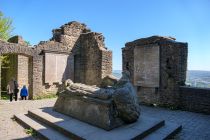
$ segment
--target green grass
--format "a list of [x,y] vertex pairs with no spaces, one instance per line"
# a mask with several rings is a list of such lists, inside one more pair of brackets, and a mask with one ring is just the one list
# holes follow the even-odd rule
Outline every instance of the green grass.
[[4,100],[9,100],[10,98],[9,94],[6,93],[8,92],[3,92],[5,91],[1,92],[1,99]]
[[33,135],[31,136],[36,136],[37,135],[36,131],[35,131],[31,128],[27,129],[25,129],[26,134]]
[[36,100],[47,99],[53,98],[57,98],[58,96],[54,93],[45,95],[44,94],[41,96],[37,96],[32,99]]

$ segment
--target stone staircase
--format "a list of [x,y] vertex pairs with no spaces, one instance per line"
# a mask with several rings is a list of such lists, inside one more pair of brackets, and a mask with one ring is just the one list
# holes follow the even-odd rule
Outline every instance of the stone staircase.
[[15,119],[22,125],[27,128],[31,128],[37,132],[43,139],[58,140],[72,139],[75,140],[81,140],[85,139],[90,140],[131,140],[129,139],[137,140],[141,139],[148,140],[160,140],[172,138],[175,135],[181,130],[182,126],[177,124],[166,122],[164,120],[160,120],[144,116],[144,115],[140,116],[139,120],[135,123],[122,126],[123,127],[116,128],[110,131],[107,131],[99,128],[80,121],[52,110],[52,108],[44,108],[30,111],[26,114],[14,115]]

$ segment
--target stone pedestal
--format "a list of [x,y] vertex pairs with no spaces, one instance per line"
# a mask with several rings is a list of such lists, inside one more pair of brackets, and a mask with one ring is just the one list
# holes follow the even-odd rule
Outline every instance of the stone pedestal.
[[72,94],[68,92],[70,91],[65,91],[60,93],[58,98],[54,106],[54,110],[61,113],[65,114],[80,120],[88,123],[92,125],[97,126],[106,130],[110,130],[123,124],[123,122],[121,119],[117,118],[116,112],[115,111],[113,102],[111,98],[105,100],[97,98],[89,97],[84,95],[82,96],[78,96],[78,94]]

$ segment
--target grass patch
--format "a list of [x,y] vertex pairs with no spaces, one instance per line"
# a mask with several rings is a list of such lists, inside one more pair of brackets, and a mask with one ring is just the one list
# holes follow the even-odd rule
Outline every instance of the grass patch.
[[33,136],[37,136],[36,130],[35,132],[32,128],[28,128],[30,129],[25,129],[26,134],[32,135]]
[[47,93],[49,94],[44,94],[41,96],[37,96],[32,99],[36,100],[47,99],[55,98],[59,97],[54,93],[51,94]]
[[9,100],[10,98],[9,94],[6,93],[8,92],[3,92],[5,91],[1,92],[1,99],[4,100]]

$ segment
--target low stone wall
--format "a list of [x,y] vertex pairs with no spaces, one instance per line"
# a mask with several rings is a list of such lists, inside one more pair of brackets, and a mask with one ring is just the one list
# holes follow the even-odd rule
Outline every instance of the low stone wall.
[[181,103],[180,107],[185,110],[191,111],[194,112],[199,112],[203,113],[210,114],[210,88],[202,88],[186,87],[182,86],[181,88],[180,86],[180,91]]

